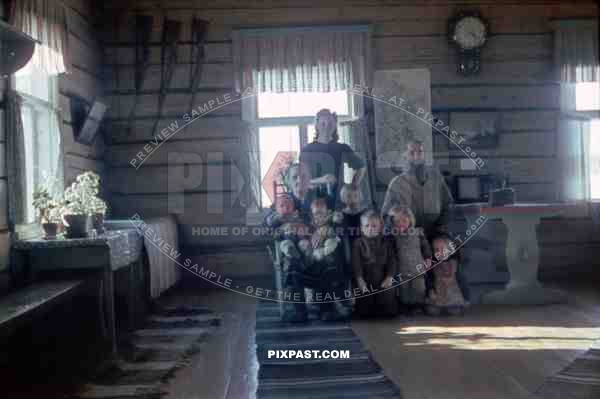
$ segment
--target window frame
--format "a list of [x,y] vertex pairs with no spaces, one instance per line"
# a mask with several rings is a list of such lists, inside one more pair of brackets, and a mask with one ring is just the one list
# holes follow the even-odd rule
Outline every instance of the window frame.
[[600,120],[600,108],[600,104],[591,100],[589,105],[576,100],[582,99],[579,93],[579,89],[578,85],[593,83],[591,82],[581,82],[577,83],[567,83],[561,85],[561,115],[568,120],[576,121],[578,124],[577,142],[579,158],[579,177],[581,184],[577,198],[585,201],[600,202],[600,198],[592,198],[592,172],[591,150],[590,146],[592,131],[592,124],[594,120]]
[[[35,113],[47,112],[50,118],[52,113],[62,111],[58,105],[60,100],[60,75],[47,75],[48,83],[48,100],[43,99],[17,89],[17,78],[16,74],[11,74],[9,81],[10,89],[14,91],[22,98],[22,109],[29,106]],[[41,234],[39,226],[39,220],[32,221],[34,222],[17,223],[14,227],[17,239],[22,240],[39,238]],[[63,159],[62,132],[61,128],[62,120],[57,120],[57,133],[61,140],[58,150],[57,159]],[[39,116],[32,117],[33,125],[33,138],[39,135],[42,130],[39,125]],[[29,168],[35,168],[35,160],[30,164],[28,159],[25,159],[26,174],[30,173]],[[27,202],[25,205],[28,214],[30,209],[35,213],[31,203]],[[58,168],[64,168],[64,164],[60,164]],[[64,187],[64,181],[60,182]]]

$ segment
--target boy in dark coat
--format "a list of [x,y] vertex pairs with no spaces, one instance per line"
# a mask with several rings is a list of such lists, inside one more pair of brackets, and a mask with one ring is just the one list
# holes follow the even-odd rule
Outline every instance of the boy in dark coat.
[[396,273],[396,266],[392,241],[386,239],[382,233],[383,222],[380,216],[372,211],[366,211],[361,218],[362,236],[353,241],[352,262],[355,278],[362,295],[356,301],[356,312],[360,317],[383,316],[394,316],[397,312],[397,304],[395,290],[392,286],[393,279]]

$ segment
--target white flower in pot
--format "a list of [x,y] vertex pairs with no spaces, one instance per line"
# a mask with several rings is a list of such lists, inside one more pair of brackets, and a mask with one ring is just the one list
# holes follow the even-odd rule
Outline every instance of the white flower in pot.
[[65,213],[63,217],[68,228],[68,238],[74,238],[87,237],[90,225],[91,204],[96,200],[100,185],[100,179],[98,175],[93,172],[87,171],[77,176],[76,180],[66,189],[64,193]]
[[42,227],[43,227],[46,239],[52,239],[56,238],[60,225],[62,221],[60,213],[61,205],[61,200],[52,197],[47,187],[37,187],[34,191],[32,204],[37,210]]
[[92,217],[93,227],[96,231],[96,232],[100,234],[104,233],[104,220],[107,210],[107,205],[105,201],[98,197],[94,197],[89,204],[89,213]]

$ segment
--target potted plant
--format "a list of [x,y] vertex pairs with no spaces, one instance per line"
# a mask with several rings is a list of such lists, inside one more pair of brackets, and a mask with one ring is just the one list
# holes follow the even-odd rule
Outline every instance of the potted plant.
[[70,238],[78,238],[87,237],[90,225],[90,206],[99,192],[100,180],[99,176],[93,172],[89,171],[78,175],[75,181],[64,191],[65,212],[63,218],[67,227],[67,236]]
[[107,206],[105,201],[98,197],[94,197],[89,205],[89,211],[91,215],[93,227],[99,235],[104,233],[104,220],[107,209]]
[[45,234],[44,239],[55,239],[57,235],[61,221],[60,213],[61,205],[60,201],[52,197],[49,192],[48,188],[44,187],[37,187],[33,193],[33,201],[32,203],[38,212],[41,224]]

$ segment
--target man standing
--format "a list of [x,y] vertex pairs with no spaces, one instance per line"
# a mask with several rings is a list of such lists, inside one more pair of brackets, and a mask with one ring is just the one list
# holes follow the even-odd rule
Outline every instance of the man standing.
[[407,145],[407,153],[408,167],[402,174],[393,178],[388,187],[382,209],[382,214],[387,215],[388,211],[395,205],[410,207],[415,216],[417,227],[423,228],[426,236],[430,237],[437,232],[446,232],[450,205],[453,201],[451,193],[438,169],[425,164],[425,157],[423,141],[411,140]]
[[[428,241],[440,233],[448,233],[448,223],[450,206],[453,201],[451,193],[438,169],[425,164],[425,157],[423,141],[411,140],[407,145],[406,155],[408,162],[408,167],[402,174],[393,178],[389,185],[382,208],[382,214],[387,215],[390,209],[395,205],[410,207],[415,216],[415,227],[422,228]],[[460,264],[457,273],[458,283],[466,300],[470,302],[470,294],[467,280]]]

